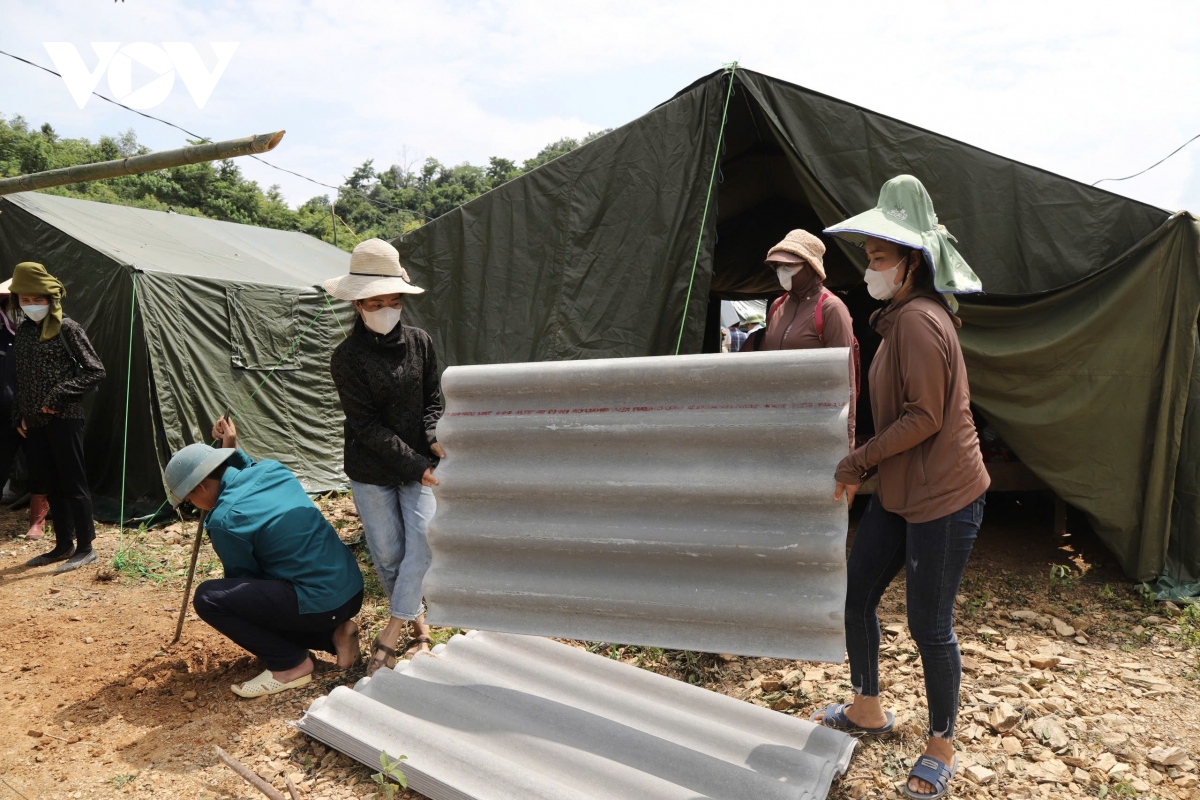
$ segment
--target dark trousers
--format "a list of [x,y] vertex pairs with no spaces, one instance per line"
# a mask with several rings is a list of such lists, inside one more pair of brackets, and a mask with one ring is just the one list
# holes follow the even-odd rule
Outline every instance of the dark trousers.
[[361,607],[363,596],[361,591],[339,608],[327,612],[304,614],[299,612],[296,592],[291,583],[281,580],[235,578],[210,580],[201,583],[196,590],[193,605],[198,616],[215,629],[240,646],[263,660],[271,671],[285,671],[300,665],[308,655],[308,650],[320,650],[334,654],[333,633],[339,625],[357,614]]
[[929,736],[952,738],[958,708],[961,677],[961,657],[953,625],[953,609],[960,582],[984,514],[985,495],[953,514],[925,523],[908,523],[903,517],[885,510],[873,496],[855,534],[848,561],[848,585],[845,618],[846,636],[853,692],[869,697],[878,697],[880,628],[876,611],[884,591],[902,568],[906,570],[906,595],[909,630],[921,654],[930,718]]
[[46,425],[28,430],[25,451],[31,478],[31,486],[46,487],[56,539],[56,550],[68,550],[73,542],[77,543],[77,553],[87,553],[91,548],[95,535],[92,503],[86,477],[83,443],[83,421],[78,419],[53,419]]

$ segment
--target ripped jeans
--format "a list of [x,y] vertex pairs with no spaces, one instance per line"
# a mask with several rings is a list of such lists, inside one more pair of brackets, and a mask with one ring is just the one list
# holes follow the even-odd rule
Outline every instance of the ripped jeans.
[[845,617],[847,645],[853,691],[867,697],[879,696],[879,663],[880,628],[876,611],[884,591],[903,567],[906,571],[906,599],[909,631],[920,652],[930,716],[929,735],[952,739],[958,709],[961,674],[961,657],[953,625],[954,604],[964,570],[983,518],[985,495],[958,511],[926,523],[909,523],[902,517],[885,510],[874,496],[857,527],[848,561],[848,584]]

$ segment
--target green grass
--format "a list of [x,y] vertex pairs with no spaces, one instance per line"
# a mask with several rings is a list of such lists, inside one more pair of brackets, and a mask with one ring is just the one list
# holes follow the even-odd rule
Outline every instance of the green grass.
[[118,775],[108,779],[107,782],[112,783],[116,788],[120,788],[132,782],[138,777],[138,773],[131,773]]

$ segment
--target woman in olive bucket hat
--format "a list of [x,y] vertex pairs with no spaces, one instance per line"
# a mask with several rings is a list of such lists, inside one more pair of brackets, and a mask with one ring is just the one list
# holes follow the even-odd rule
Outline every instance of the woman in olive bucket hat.
[[344,467],[380,583],[389,597],[390,620],[373,642],[368,674],[396,664],[400,634],[410,622],[414,630],[405,655],[428,650],[432,643],[424,617],[422,582],[432,560],[426,532],[436,506],[431,487],[439,483],[432,472],[446,452],[436,440],[436,425],[442,414],[439,370],[431,337],[424,331],[401,323],[402,300],[425,291],[410,282],[394,246],[379,239],[369,239],[356,246],[351,257],[349,274],[324,283],[327,293],[352,303],[359,315],[348,338],[337,347],[331,359],[331,373],[345,413]]
[[17,378],[17,432],[26,437],[25,453],[33,482],[47,488],[55,535],[55,548],[26,562],[26,566],[36,567],[64,561],[55,572],[67,572],[98,560],[92,546],[95,535],[92,503],[86,475],[83,442],[84,412],[81,398],[105,378],[105,369],[82,326],[63,315],[62,301],[66,295],[65,286],[39,263],[25,262],[16,265],[9,291],[18,296],[25,319],[16,332],[13,348]]
[[972,415],[966,370],[956,331],[959,326],[953,294],[982,291],[980,281],[954,247],[953,238],[938,222],[929,194],[917,178],[902,174],[883,185],[877,206],[825,231],[864,248],[868,259],[866,281],[872,297],[889,302],[870,322],[883,339],[870,367],[869,384],[876,435],[841,461],[836,471],[835,499],[852,498],[869,473],[878,469],[878,487],[860,521],[848,559],[845,627],[854,698],[851,703],[831,705],[812,717],[826,725],[859,733],[890,732],[895,719],[880,703],[878,651],[881,635],[876,610],[883,592],[902,568],[906,570],[908,626],[921,654],[930,716],[928,747],[913,767],[904,790],[910,797],[927,800],[945,795],[956,767],[953,739],[961,676],[960,654],[953,626],[953,608],[960,581],[982,519],[989,478],[984,466]]

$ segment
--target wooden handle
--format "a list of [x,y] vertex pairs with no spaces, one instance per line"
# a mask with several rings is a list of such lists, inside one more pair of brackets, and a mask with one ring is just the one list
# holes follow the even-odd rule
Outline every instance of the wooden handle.
[[203,539],[204,527],[208,512],[203,510],[198,524],[191,555],[189,570],[187,576],[185,590],[177,623],[175,634],[170,644],[175,644],[180,640],[186,614],[186,610],[191,598],[191,589],[198,558],[198,553]]

